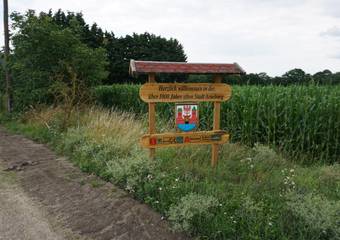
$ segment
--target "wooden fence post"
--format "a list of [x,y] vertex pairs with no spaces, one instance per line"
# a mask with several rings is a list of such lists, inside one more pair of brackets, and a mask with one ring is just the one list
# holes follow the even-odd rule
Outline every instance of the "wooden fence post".
[[[149,134],[155,134],[156,132],[156,125],[155,125],[156,120],[155,107],[156,103],[148,103],[148,109],[149,107],[148,111],[149,129]],[[155,74],[154,73],[150,73],[148,76],[148,79],[149,83],[154,83],[156,82],[155,78]],[[155,148],[150,148],[150,157],[151,159],[155,159]]]
[[[219,102],[214,102],[214,106],[213,121],[213,130],[220,130],[220,115],[221,103]],[[219,145],[220,144],[212,144],[212,153],[211,166],[214,167],[215,167],[218,161]],[[215,75],[213,78],[213,82],[216,83],[221,83],[222,81],[222,76],[220,75]]]

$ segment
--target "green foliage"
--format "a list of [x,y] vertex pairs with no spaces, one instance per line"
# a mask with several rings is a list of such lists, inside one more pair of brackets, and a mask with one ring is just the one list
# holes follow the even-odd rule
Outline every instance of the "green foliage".
[[293,83],[298,84],[302,84],[307,83],[311,81],[311,77],[310,75],[305,73],[302,69],[294,69],[287,72],[282,76],[283,82],[286,85]]
[[[28,11],[24,16],[17,13],[12,14],[13,25],[15,32],[12,39],[14,50],[11,59],[11,71],[13,79],[14,97],[15,109],[22,109],[30,105],[40,103],[50,103],[54,101],[54,97],[51,91],[51,86],[57,81],[64,83],[67,86],[72,85],[70,72],[87,88],[100,83],[107,75],[104,69],[106,65],[105,49],[92,49],[83,44],[74,32],[69,28],[62,28],[55,24],[50,16],[44,15],[36,16],[33,11]],[[78,25],[75,18],[72,24]]]
[[303,221],[303,225],[299,231],[305,231],[305,235],[309,234],[313,237],[319,239],[340,239],[340,201],[334,201],[326,199],[319,195],[309,193],[305,195],[293,193],[287,195],[288,201],[288,208],[296,218],[298,218]]
[[[250,86],[234,86],[231,100],[222,104],[221,111],[221,122],[222,128],[230,132],[233,142],[241,142],[251,146],[257,143],[261,143],[274,146],[282,152],[288,154],[299,161],[308,163],[317,162],[334,162],[339,161],[340,151],[340,87],[322,86],[291,86],[287,87],[271,86],[264,87]],[[100,105],[111,108],[112,107],[136,113],[147,113],[147,104],[140,100],[138,92],[140,85],[113,85],[111,86],[100,86],[95,89],[96,100]],[[202,102],[199,109],[200,113],[200,128],[204,130],[211,129],[213,108],[212,104]],[[157,104],[157,112],[161,118],[171,121],[174,117],[174,105],[168,103]]]
[[106,69],[109,73],[108,78],[104,79],[104,84],[135,82],[141,82],[145,81],[145,76],[140,77],[137,79],[132,79],[128,73],[130,59],[143,60],[166,61],[175,61],[182,62],[186,61],[186,56],[184,52],[183,47],[177,40],[172,38],[168,39],[145,32],[141,34],[133,33],[133,34],[120,37],[116,37],[113,32],[104,31],[95,23],[91,25],[87,24],[84,19],[82,13],[67,12],[67,14],[60,9],[53,14],[51,10],[47,13],[41,12],[40,15],[49,17],[51,21],[63,29],[71,29],[74,34],[85,44],[91,48],[106,48],[109,64]]
[[338,221],[340,190],[339,165],[327,165],[301,166],[288,161],[267,146],[259,145],[251,148],[233,144],[224,144],[221,149],[219,164],[214,170],[210,166],[210,146],[204,146],[157,150],[157,158],[154,162],[147,157],[147,152],[139,148],[138,139],[145,130],[145,126],[133,115],[120,112],[112,112],[105,110],[89,109],[84,112],[75,113],[67,131],[62,133],[59,129],[62,110],[51,109],[31,112],[24,116],[25,124],[13,122],[7,126],[37,139],[51,142],[61,152],[69,156],[83,170],[95,174],[124,188],[141,201],[145,202],[158,211],[169,220],[174,229],[183,230],[202,239],[280,239],[284,240],[291,239],[313,240],[324,239],[337,239],[339,232]]
[[107,42],[106,48],[109,54],[110,66],[110,70],[109,83],[122,83],[131,82],[136,83],[145,82],[146,78],[145,76],[139,77],[137,79],[133,79],[130,77],[128,72],[130,59],[156,61],[163,61],[186,62],[186,56],[182,46],[175,38],[167,39],[153,34],[147,33],[139,34],[134,33],[131,35],[127,35],[124,37],[117,38]]
[[5,75],[3,63],[3,57],[4,57],[2,53],[0,51],[0,112],[2,112],[6,110],[6,98],[5,93],[6,86],[5,79]]
[[[340,84],[340,72],[334,73],[328,70],[318,72],[313,75],[306,73],[301,69],[292,69],[281,76],[273,77],[268,76],[265,72],[255,73],[250,73],[239,76],[237,75],[231,75],[225,76],[223,82],[234,85],[259,85],[263,86],[274,85],[282,86],[295,85],[333,85]],[[207,82],[211,80],[211,76],[201,75],[189,75],[189,82]]]
[[319,85],[333,85],[340,84],[340,72],[334,73],[326,69],[325,71],[318,72],[313,75],[305,73],[302,69],[292,69],[281,76],[273,77],[268,76],[266,73],[253,73],[247,74],[240,76],[233,76],[233,75],[225,77],[224,81],[230,84],[245,85],[278,85],[282,86],[295,85],[308,85],[312,84]]
[[211,196],[207,196],[194,193],[189,193],[189,194],[181,198],[179,202],[175,205],[171,206],[168,212],[168,216],[169,221],[173,223],[173,228],[178,231],[192,232],[193,222],[199,218],[208,218],[213,216],[213,210],[218,207],[219,202],[215,197]]

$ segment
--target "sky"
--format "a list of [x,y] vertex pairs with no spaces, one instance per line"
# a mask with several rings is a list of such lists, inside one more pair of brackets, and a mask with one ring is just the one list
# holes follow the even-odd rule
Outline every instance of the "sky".
[[[24,12],[31,8],[39,12],[51,9],[55,11],[60,8],[65,11],[82,12],[88,24],[96,23],[103,29],[114,32],[116,36],[123,36],[127,34],[148,32],[168,38],[176,38],[183,46],[189,62],[216,63],[230,63],[237,62],[249,73],[265,72],[272,76],[279,76],[294,68],[300,68],[309,73],[313,73],[327,69],[336,72],[340,72],[340,0],[213,0],[71,0],[9,0],[9,11]],[[1,8],[1,17],[0,36],[3,43],[3,17]]]

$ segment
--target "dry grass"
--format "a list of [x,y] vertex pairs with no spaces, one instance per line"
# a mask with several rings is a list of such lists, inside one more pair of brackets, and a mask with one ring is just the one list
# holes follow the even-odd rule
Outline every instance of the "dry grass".
[[60,116],[63,114],[63,109],[60,107],[50,107],[46,108],[42,107],[43,108],[33,108],[30,110],[24,113],[21,118],[23,122],[30,124],[39,125],[43,125],[47,127],[47,128],[51,128],[51,124]]
[[135,115],[130,113],[120,112],[101,109],[96,108],[92,108],[85,112],[84,112],[80,118],[80,121],[85,135],[90,139],[98,143],[105,143],[112,142],[118,139],[121,145],[126,145],[130,146],[135,144],[139,138],[143,133],[143,127],[141,122],[135,120]]

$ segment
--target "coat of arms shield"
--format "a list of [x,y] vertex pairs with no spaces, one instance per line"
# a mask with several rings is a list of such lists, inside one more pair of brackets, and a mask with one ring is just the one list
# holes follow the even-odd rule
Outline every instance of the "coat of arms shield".
[[187,132],[191,131],[198,127],[198,104],[176,104],[176,125],[178,129],[182,131]]

